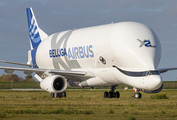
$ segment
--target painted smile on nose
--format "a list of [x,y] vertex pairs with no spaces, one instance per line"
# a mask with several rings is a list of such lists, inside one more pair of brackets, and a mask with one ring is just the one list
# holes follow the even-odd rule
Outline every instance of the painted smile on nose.
[[128,76],[135,77],[141,77],[149,75],[159,75],[161,74],[157,71],[153,70],[149,71],[137,72],[126,71],[121,69],[114,65],[113,66],[113,67],[117,68],[120,72]]

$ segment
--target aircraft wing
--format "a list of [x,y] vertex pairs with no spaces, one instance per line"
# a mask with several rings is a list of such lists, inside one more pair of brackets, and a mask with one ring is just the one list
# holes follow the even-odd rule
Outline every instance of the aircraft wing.
[[0,60],[0,62],[5,63],[13,64],[26,66],[31,67],[32,67],[32,65],[20,63],[15,62],[11,62],[2,60]]
[[161,68],[163,69],[158,69],[159,73],[163,73],[168,71],[171,70],[177,70],[177,68]]
[[63,76],[67,79],[79,81],[83,81],[93,77],[94,77],[96,76],[91,73],[92,72],[78,71],[66,71],[62,70],[46,69],[31,68],[27,68],[13,67],[8,67],[0,66],[0,69],[5,69],[3,70],[7,73],[13,73],[15,71],[24,71],[25,74],[30,74],[34,72],[41,75],[46,72],[49,73],[51,73]]

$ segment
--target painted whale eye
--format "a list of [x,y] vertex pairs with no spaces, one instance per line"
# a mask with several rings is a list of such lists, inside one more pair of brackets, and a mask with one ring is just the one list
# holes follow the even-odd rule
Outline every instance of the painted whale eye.
[[100,55],[99,60],[104,64],[106,64],[106,60],[101,56]]

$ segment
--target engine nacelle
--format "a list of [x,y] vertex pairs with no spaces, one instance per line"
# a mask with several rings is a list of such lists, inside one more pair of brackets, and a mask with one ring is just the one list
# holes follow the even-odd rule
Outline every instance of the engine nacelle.
[[52,75],[54,76],[49,76],[43,80],[41,81],[40,86],[42,89],[48,92],[53,93],[60,93],[66,90],[67,86],[67,81],[64,77],[57,75]]
[[143,92],[148,93],[159,93],[163,88],[163,82],[161,86],[161,87],[156,90],[142,90]]

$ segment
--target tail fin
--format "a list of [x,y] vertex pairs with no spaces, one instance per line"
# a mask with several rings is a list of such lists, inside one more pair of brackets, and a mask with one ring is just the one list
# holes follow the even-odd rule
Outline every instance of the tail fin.
[[[31,64],[32,61],[33,68],[38,68],[38,65],[37,67],[35,59],[36,55],[36,51],[39,45],[42,41],[43,40],[47,37],[49,36],[41,30],[38,26],[37,21],[33,12],[32,8],[31,7],[26,9],[27,15],[28,24],[29,34],[31,49],[32,50],[27,53],[29,53],[28,56],[29,57],[28,60],[28,64]],[[32,55],[29,55],[30,54]]]
[[29,32],[29,36],[32,47],[32,49],[34,49],[38,47],[38,46],[41,42],[42,41],[40,36],[39,32],[38,28],[39,29],[36,19],[33,12],[32,8],[28,8],[26,9],[27,13],[28,25]]

